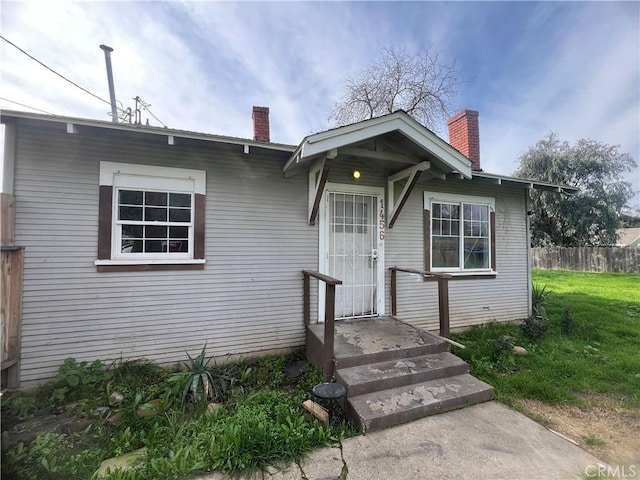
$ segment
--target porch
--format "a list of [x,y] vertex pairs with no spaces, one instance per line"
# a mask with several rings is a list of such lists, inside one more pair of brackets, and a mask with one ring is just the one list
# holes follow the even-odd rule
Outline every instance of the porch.
[[[468,364],[448,351],[452,342],[444,336],[437,336],[392,317],[384,316],[360,319],[334,320],[334,307],[335,289],[342,281],[315,272],[305,271],[305,302],[306,354],[309,361],[323,370],[326,382],[332,378],[347,388],[343,406],[349,420],[365,432],[381,429],[427,416],[490,400],[493,394],[493,387],[470,375]],[[324,323],[310,323],[309,318],[309,283],[311,277],[320,279],[326,286]],[[441,334],[448,336],[448,295],[443,295],[447,287],[447,279],[440,279],[440,318]],[[395,272],[400,271],[425,274],[428,273],[392,267],[392,311],[395,315]]]

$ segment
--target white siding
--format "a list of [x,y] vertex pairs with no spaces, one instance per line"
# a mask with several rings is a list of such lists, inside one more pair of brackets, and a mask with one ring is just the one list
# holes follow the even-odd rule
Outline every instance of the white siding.
[[[15,188],[16,204],[16,244],[25,246],[22,363],[21,380],[25,386],[54,376],[64,359],[71,356],[83,360],[145,357],[162,363],[185,360],[185,350],[195,353],[208,341],[208,353],[218,355],[237,354],[304,345],[304,333],[302,317],[302,269],[317,269],[317,227],[307,226],[307,177],[303,175],[284,181],[281,170],[287,155],[260,155],[260,150],[252,147],[250,155],[243,155],[241,146],[223,148],[210,143],[188,147],[166,145],[163,137],[148,139],[138,134],[143,143],[124,138],[64,134],[51,130],[18,128]],[[173,271],[96,273],[99,177],[99,160],[201,169],[207,170],[205,270],[199,271]]]

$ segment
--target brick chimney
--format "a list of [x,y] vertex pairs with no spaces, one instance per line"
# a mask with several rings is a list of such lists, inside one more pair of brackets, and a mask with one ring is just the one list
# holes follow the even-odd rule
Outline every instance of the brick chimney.
[[254,140],[262,142],[270,142],[269,110],[269,108],[265,107],[253,106],[253,110],[252,114],[254,135]]
[[447,123],[449,132],[449,143],[467,157],[472,163],[472,170],[481,172],[480,163],[479,125],[478,119],[479,112],[472,110],[464,110],[449,119]]

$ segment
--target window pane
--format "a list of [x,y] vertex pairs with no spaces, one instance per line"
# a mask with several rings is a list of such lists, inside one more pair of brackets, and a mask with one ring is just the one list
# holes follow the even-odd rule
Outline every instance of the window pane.
[[452,205],[451,208],[451,218],[455,219],[459,219],[459,206],[457,205]]
[[148,239],[158,238],[167,239],[168,227],[162,226],[145,226],[145,237]]
[[122,238],[121,251],[123,253],[137,253],[142,252],[142,248],[143,242],[140,240],[136,240],[126,239]]
[[145,207],[145,221],[158,221],[167,222],[167,208],[161,208]]
[[188,252],[188,242],[185,240],[171,240],[163,242],[163,251],[171,253],[182,252]]
[[467,220],[464,220],[463,223],[463,234],[466,238],[466,236],[471,236],[471,222]]
[[143,192],[139,191],[123,190],[119,190],[119,204],[138,205],[142,205]]
[[161,192],[145,192],[145,205],[167,206],[167,193]]
[[450,267],[458,268],[459,264],[459,241],[457,237],[434,237],[432,240],[432,265],[435,268]]
[[451,223],[451,235],[455,236],[459,236],[459,220],[452,220]]
[[122,225],[122,239],[129,238],[143,238],[143,227],[140,225]]
[[171,208],[169,215],[169,221],[174,222],[190,222],[191,218],[190,209],[183,209]]
[[167,243],[160,240],[147,240],[143,243],[145,243],[145,252],[148,253],[156,253],[163,252],[163,243]]
[[138,207],[120,206],[119,209],[119,220],[142,221],[142,207]]
[[191,194],[181,194],[171,193],[169,196],[169,206],[186,207],[191,207]]
[[440,204],[438,203],[433,203],[432,206],[432,217],[435,218],[439,218],[441,215],[441,211]]
[[489,268],[489,252],[488,239],[483,238],[464,239],[464,257],[465,255],[464,265],[464,269]]
[[435,235],[441,235],[442,231],[441,224],[441,220],[437,219],[434,219],[432,222],[432,234]]
[[169,237],[172,239],[187,239],[188,237],[188,227],[169,227]]
[[463,212],[464,218],[465,220],[469,220],[472,218],[472,214],[471,205],[466,204],[464,205],[463,206]]
[[446,235],[447,236],[451,234],[450,223],[450,221],[448,220],[442,220],[442,235]]
[[477,206],[479,210],[478,215],[478,219],[482,221],[488,221],[488,207],[483,205],[478,205],[480,206]]

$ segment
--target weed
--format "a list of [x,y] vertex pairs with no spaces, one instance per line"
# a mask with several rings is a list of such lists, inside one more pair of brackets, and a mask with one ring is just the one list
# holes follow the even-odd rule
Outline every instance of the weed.
[[36,412],[38,408],[36,396],[20,392],[10,392],[2,394],[2,412],[10,416],[23,419]]
[[73,358],[67,358],[59,369],[55,382],[50,386],[52,390],[49,398],[54,404],[59,405],[65,402],[91,396],[92,393],[99,384],[106,383],[110,376],[109,372],[100,360],[95,360],[90,365],[87,361],[78,362]]
[[515,344],[515,339],[512,335],[504,334],[499,339],[495,340],[493,344],[494,348],[494,357],[498,358],[504,354],[512,352]]
[[605,444],[605,441],[599,437],[595,435],[586,435],[588,436],[583,436],[582,438],[586,445],[591,446],[601,446]]
[[578,328],[575,321],[571,315],[571,310],[565,308],[562,312],[562,316],[560,319],[560,332],[564,335],[573,335],[577,332]]
[[529,340],[533,342],[538,342],[543,340],[546,336],[549,328],[547,320],[542,316],[531,316],[524,320],[520,327],[522,334]]

